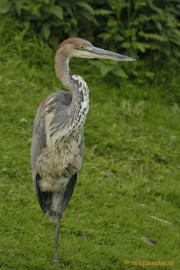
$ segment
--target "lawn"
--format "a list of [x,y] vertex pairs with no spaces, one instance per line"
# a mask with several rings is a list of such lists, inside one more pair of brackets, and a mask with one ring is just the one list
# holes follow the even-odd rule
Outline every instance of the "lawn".
[[[57,265],[53,265],[53,246],[55,226],[41,211],[35,196],[30,169],[30,146],[33,120],[40,101],[49,94],[60,88],[59,83],[55,77],[53,67],[53,56],[52,51],[46,48],[25,58],[14,52],[12,47],[1,49],[0,60],[0,106],[1,110],[0,123],[0,149],[1,153],[0,170],[0,269],[5,270],[13,269],[26,270],[66,269],[71,270],[100,270],[153,269],[162,270],[169,269],[178,270],[180,266],[179,253],[180,248],[179,225],[179,211],[180,201],[179,192],[180,184],[179,179],[180,133],[180,109],[173,95],[173,87],[171,83],[166,86],[157,84],[149,85],[145,83],[140,85],[125,79],[120,86],[99,78],[96,70],[84,60],[79,62],[73,61],[73,71],[86,79],[90,89],[90,110],[85,126],[85,148],[83,165],[73,197],[63,217],[59,253],[61,262]],[[147,264],[152,263],[162,264],[142,267],[143,261]]]

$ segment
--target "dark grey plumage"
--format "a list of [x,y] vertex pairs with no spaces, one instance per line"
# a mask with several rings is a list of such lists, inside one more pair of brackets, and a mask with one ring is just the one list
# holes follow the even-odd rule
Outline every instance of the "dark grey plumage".
[[[36,163],[42,152],[46,147],[46,141],[45,118],[45,114],[48,113],[54,112],[55,117],[54,117],[53,121],[59,125],[56,125],[57,130],[65,121],[67,122],[66,114],[69,106],[71,104],[72,98],[71,94],[67,92],[63,91],[59,91],[50,95],[43,101],[41,103],[38,109],[36,117],[34,123],[32,143],[31,152],[31,165],[34,182],[35,189],[37,198],[41,208],[45,214],[46,213],[51,214],[50,207],[52,203],[52,192],[45,192],[41,191],[39,184],[41,177],[37,170]],[[63,205],[63,212],[68,204],[70,200],[74,190],[77,180],[77,173],[71,177],[67,186],[64,194]],[[83,149],[84,135],[82,129],[81,134],[81,140],[79,146],[81,158],[83,157]],[[51,102],[48,104],[48,108],[47,113],[45,109],[46,100],[50,100],[53,98]],[[60,118],[63,121],[59,121]]]

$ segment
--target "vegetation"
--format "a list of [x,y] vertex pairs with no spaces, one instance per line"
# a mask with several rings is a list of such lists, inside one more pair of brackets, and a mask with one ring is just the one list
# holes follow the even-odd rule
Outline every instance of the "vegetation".
[[[158,1],[150,0],[146,1],[142,0],[102,0],[98,1],[88,0],[84,1],[80,0],[75,1],[43,0],[33,1],[35,0],[1,0],[0,13],[4,17],[12,17],[16,24],[16,28],[23,32],[23,36],[31,36],[35,31],[37,37],[41,36],[49,45],[55,49],[60,41],[70,36],[80,36],[89,40],[93,43],[100,46],[102,43],[105,48],[117,51],[128,54],[137,59],[148,59],[149,63],[157,66],[161,69],[162,65],[169,65],[168,72],[174,73],[174,68],[180,67],[177,59],[180,55],[179,51],[180,41],[179,21],[180,7],[178,0],[167,0]],[[130,74],[133,77],[139,78],[139,70],[149,80],[154,80],[155,72],[147,67],[137,63],[135,69],[126,68],[126,66],[118,66],[119,72],[117,76],[117,64],[113,64],[108,68],[101,62],[95,66],[102,74],[111,73],[116,77],[124,77]],[[165,73],[167,75],[167,68]]]
[[[154,1],[148,1],[144,14],[153,16],[150,8],[154,9],[154,13],[165,7],[163,16],[175,16],[167,35],[163,26],[162,35],[167,37],[167,41],[149,38],[145,41],[150,45],[144,52],[134,47],[121,47],[130,51],[129,57],[135,54],[141,59],[138,64],[128,63],[116,66],[110,62],[90,61],[79,59],[72,60],[71,65],[74,74],[81,74],[88,83],[90,90],[90,111],[85,126],[85,149],[83,167],[73,197],[63,217],[60,245],[60,266],[53,265],[53,242],[55,224],[50,222],[41,211],[35,196],[30,171],[30,148],[33,120],[40,101],[50,93],[60,88],[53,69],[53,58],[54,50],[50,45],[52,36],[64,39],[69,33],[73,35],[81,33],[93,43],[107,49],[114,45],[114,51],[120,51],[115,30],[120,22],[125,20],[121,12],[128,9],[127,4],[131,1],[107,1],[105,5],[100,1],[94,5],[91,0],[84,2],[76,1],[72,11],[79,28],[79,18],[88,20],[89,27],[72,32],[71,20],[61,27],[62,34],[56,32],[58,27],[52,27],[49,35],[44,42],[40,16],[33,15],[29,5],[38,6],[40,15],[45,13],[44,3],[59,6],[64,17],[72,10],[59,5],[57,1],[19,1],[3,1],[4,13],[1,17],[0,30],[0,142],[1,159],[0,164],[0,215],[1,219],[0,234],[0,266],[2,270],[16,269],[20,270],[55,269],[77,270],[102,269],[110,270],[143,269],[139,262],[169,262],[170,266],[147,266],[143,268],[163,270],[172,269],[179,270],[179,205],[179,158],[180,150],[179,137],[180,127],[179,123],[180,107],[179,81],[176,44],[172,41],[171,30],[176,28],[176,16],[175,1],[160,1],[162,6],[154,7]],[[106,19],[114,21],[114,27],[106,30],[112,36],[108,39],[96,24],[104,25]],[[137,12],[132,18],[139,18],[143,1],[139,0],[136,5]],[[127,41],[130,45],[132,41],[123,30],[118,36],[124,35],[124,40],[120,40],[121,45]],[[160,51],[163,66],[159,67],[155,58]],[[115,4],[124,2],[124,7],[117,11]],[[137,25],[138,30],[141,22],[144,34],[147,30],[142,20]],[[80,2],[81,10],[86,9],[88,13],[75,13],[80,11],[77,7]],[[46,23],[55,22],[57,16],[53,15]],[[171,51],[168,58],[164,50],[169,47]],[[36,32],[34,19],[39,18]],[[162,50],[151,49],[158,44]],[[73,1],[66,1],[69,5],[73,6]],[[138,42],[144,42],[145,38],[140,40],[137,34]],[[86,27],[82,22],[80,27]],[[154,17],[154,24],[158,22]],[[96,36],[93,32],[96,27]]]

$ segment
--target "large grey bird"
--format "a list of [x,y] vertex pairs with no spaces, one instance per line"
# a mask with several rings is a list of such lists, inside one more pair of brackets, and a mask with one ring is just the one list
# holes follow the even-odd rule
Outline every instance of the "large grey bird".
[[68,204],[73,193],[82,164],[84,135],[83,134],[83,126],[86,119],[89,108],[89,91],[86,83],[80,75],[72,75],[69,66],[69,61],[71,57],[89,58],[99,58],[123,61],[131,61],[135,60],[129,57],[105,50],[95,47],[89,42],[80,38],[69,38],[61,43],[58,48],[55,55],[55,71],[58,78],[66,91],[61,91],[51,94],[41,102],[37,111],[34,123],[31,151],[31,166],[33,179],[35,187],[36,195],[43,212],[49,215],[51,220],[57,220],[57,225],[55,234],[54,251],[54,260],[58,262],[58,242],[62,215]]

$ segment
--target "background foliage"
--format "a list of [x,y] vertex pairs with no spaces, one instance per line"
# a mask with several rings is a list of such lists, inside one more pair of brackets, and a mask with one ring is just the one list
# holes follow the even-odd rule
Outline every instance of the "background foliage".
[[[142,270],[142,265],[132,266],[131,261],[158,261],[173,262],[173,266],[147,266],[153,270],[180,269],[179,212],[180,202],[179,198],[180,114],[180,84],[178,51],[179,41],[178,1],[106,0],[69,1],[37,0],[0,0],[0,185],[0,270],[40,270],[59,269],[74,270],[128,270]],[[80,74],[87,82],[90,89],[90,109],[85,126],[85,148],[83,165],[73,197],[63,217],[60,245],[60,265],[56,266],[52,264],[53,254],[53,240],[55,224],[50,223],[41,211],[35,197],[30,170],[30,147],[33,121],[39,102],[49,94],[59,89],[59,82],[54,75],[54,53],[57,43],[70,36],[80,36],[86,38],[95,45],[135,57],[139,61],[124,64],[81,59],[72,60],[70,64],[73,74]],[[124,260],[129,260],[129,265],[124,264]]]
[[[143,60],[148,59],[149,65],[148,67],[141,64],[136,64],[137,69],[129,69],[128,71],[122,66],[118,68],[119,72],[117,74],[117,63],[113,63],[108,67],[102,63],[98,63],[94,62],[94,66],[98,69],[104,78],[108,73],[118,76],[126,78],[128,74],[136,78],[141,82],[139,78],[139,73],[141,73],[140,77],[144,76],[151,81],[155,78],[155,72],[152,67],[157,66],[160,68],[168,66],[168,73],[174,74],[177,69],[179,69],[178,60],[180,54],[179,50],[180,40],[180,30],[179,32],[180,22],[179,18],[180,10],[179,0],[164,0],[160,1],[148,0],[147,1],[141,0],[136,1],[134,0],[101,0],[97,1],[89,0],[84,1],[78,0],[77,1],[39,0],[35,1],[31,0],[1,0],[0,14],[7,18],[7,15],[16,22],[16,29],[20,31],[23,38],[32,35],[32,32],[41,37],[55,49],[59,42],[70,36],[80,36],[89,40],[93,43],[102,47],[116,51],[128,54],[135,58]],[[165,67],[165,72],[161,79],[165,80],[167,71]]]

